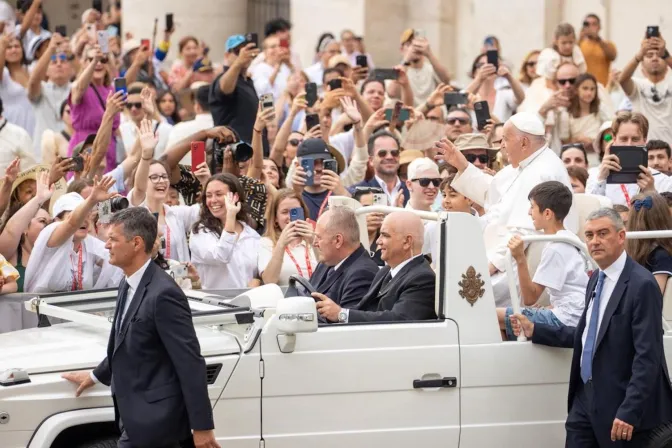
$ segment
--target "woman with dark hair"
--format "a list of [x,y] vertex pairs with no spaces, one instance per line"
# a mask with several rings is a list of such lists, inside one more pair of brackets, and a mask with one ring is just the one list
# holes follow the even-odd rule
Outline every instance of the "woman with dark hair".
[[574,166],[578,166],[587,170],[588,168],[588,160],[587,153],[584,146],[579,143],[575,144],[563,145],[560,153],[560,157],[564,165],[568,168]]
[[157,100],[158,110],[161,116],[165,118],[169,125],[174,125],[180,122],[181,120],[179,113],[179,104],[176,95],[170,91],[162,91],[157,96]]
[[199,274],[203,289],[244,289],[257,275],[257,255],[259,251],[260,237],[256,231],[246,224],[248,218],[247,214],[245,193],[238,179],[230,173],[213,175],[205,183],[201,203],[200,219],[194,224],[190,237],[189,247],[192,255],[192,262]]
[[568,109],[569,115],[569,119],[570,137],[568,142],[573,143],[582,143],[587,150],[592,150],[593,141],[599,132],[602,125],[608,118],[601,113],[600,104],[600,100],[598,94],[598,85],[595,77],[592,74],[587,73],[577,76],[575,83],[576,95],[572,98]]
[[0,74],[0,97],[4,104],[8,106],[3,113],[8,122],[23,127],[31,137],[34,131],[35,123],[34,109],[28,98],[28,91],[29,73],[27,63],[22,45],[17,36],[4,34],[0,38],[0,66],[2,70]]

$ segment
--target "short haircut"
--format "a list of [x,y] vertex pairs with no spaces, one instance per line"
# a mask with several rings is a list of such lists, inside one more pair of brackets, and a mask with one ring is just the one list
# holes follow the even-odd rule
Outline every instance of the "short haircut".
[[204,112],[209,112],[210,110],[209,99],[209,95],[210,85],[205,85],[207,86],[202,86],[197,89],[195,95],[195,100],[199,105]]
[[637,125],[642,133],[645,140],[648,138],[649,126],[649,121],[642,113],[624,111],[618,113],[616,118],[613,122],[611,127],[614,134],[614,139],[618,134],[620,126],[626,123],[633,123]]
[[567,170],[569,176],[576,179],[583,184],[584,188],[586,186],[589,175],[588,171],[585,168],[577,166],[571,166],[567,168]]
[[267,22],[264,28],[264,33],[265,37],[269,37],[269,36],[277,34],[278,32],[287,31],[291,30],[292,26],[288,20],[281,18],[277,18]]
[[468,110],[467,110],[463,107],[455,106],[453,106],[447,110],[446,118],[452,113],[458,111],[456,112],[460,112],[464,114],[468,117],[469,123],[472,123],[472,119],[471,115]]
[[356,216],[354,211],[346,207],[341,206],[337,206],[329,209],[329,219],[326,227],[330,232],[343,234],[345,243],[350,246],[360,245],[360,231]]
[[416,175],[419,171],[430,170],[434,169],[438,172],[438,166],[435,162],[430,159],[426,157],[422,157],[414,160],[408,165],[407,172],[407,176],[408,180],[412,180],[416,179]]
[[186,36],[179,40],[178,47],[179,53],[182,53],[185,47],[189,42],[194,42],[198,47],[199,43],[199,41],[196,37],[189,35],[191,36]]
[[81,178],[78,180],[74,180],[69,184],[67,189],[67,193],[75,192],[81,195],[82,191],[87,187],[93,187],[94,184],[93,181],[87,178]]
[[443,179],[439,187],[439,192],[444,192],[447,187],[450,191],[458,192],[451,185],[457,174],[458,173],[451,173],[447,177]]
[[653,139],[655,140],[649,140],[646,145],[647,151],[656,150],[660,150],[664,149],[666,152],[668,158],[672,157],[671,147],[670,146],[667,142],[661,140],[657,140]]
[[377,83],[381,85],[383,89],[384,93],[386,90],[384,81],[379,79],[373,78],[367,78],[362,84],[360,90],[360,94],[363,94],[367,86],[372,83]]
[[145,253],[150,255],[157,237],[158,230],[156,218],[145,207],[131,207],[114,213],[110,219],[109,225],[119,225],[123,226],[123,234],[127,241],[137,236],[143,240]]
[[593,13],[590,13],[586,15],[584,21],[589,18],[593,18],[599,23],[597,24],[601,24],[601,19],[597,15]]
[[528,200],[533,200],[538,207],[540,212],[544,212],[547,208],[554,213],[556,221],[563,221],[568,214],[572,204],[573,194],[571,190],[561,182],[555,181],[547,181],[539,184],[532,188],[528,196]]
[[628,213],[630,209],[626,206],[621,204],[616,204],[612,206],[614,210],[619,213]]
[[667,201],[668,207],[672,207],[672,192],[663,192],[659,194]]
[[371,156],[375,155],[373,153],[376,140],[382,137],[389,137],[395,140],[397,149],[400,149],[401,144],[397,136],[390,132],[386,130],[381,130],[376,132],[369,137],[367,144],[369,155]]
[[128,89],[128,95],[138,94],[142,94],[141,93],[144,87],[144,85],[137,85],[140,83],[133,83]]
[[612,208],[607,207],[603,207],[590,213],[586,219],[587,222],[607,217],[612,223],[617,231],[623,230],[625,229],[625,225],[620,215],[617,211]]

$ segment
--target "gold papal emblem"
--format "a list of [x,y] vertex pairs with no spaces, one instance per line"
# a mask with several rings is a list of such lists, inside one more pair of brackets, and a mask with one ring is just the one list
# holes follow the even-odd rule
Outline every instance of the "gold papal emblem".
[[461,297],[465,299],[473,306],[476,301],[484,295],[485,291],[483,287],[485,283],[481,278],[481,274],[477,274],[474,267],[470,266],[467,270],[466,274],[462,274],[462,281],[458,282],[458,286],[462,288],[459,293]]

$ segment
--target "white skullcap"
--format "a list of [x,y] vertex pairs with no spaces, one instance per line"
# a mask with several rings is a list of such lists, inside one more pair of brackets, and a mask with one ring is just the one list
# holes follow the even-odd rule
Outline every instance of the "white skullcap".
[[545,136],[545,127],[538,115],[536,113],[528,112],[521,112],[512,116],[509,120],[518,130],[524,133],[537,136]]
[[62,195],[56,202],[53,207],[53,216],[56,217],[62,213],[66,211],[74,211],[79,205],[86,200],[79,194],[75,192],[72,192]]
[[413,160],[409,165],[407,169],[407,178],[410,180],[415,179],[417,173],[425,171],[435,171],[438,173],[439,168],[437,164],[433,161],[426,157]]

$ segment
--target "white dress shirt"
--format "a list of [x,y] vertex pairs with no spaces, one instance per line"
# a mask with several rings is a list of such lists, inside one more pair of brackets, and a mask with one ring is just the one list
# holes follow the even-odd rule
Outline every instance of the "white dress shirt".
[[152,260],[151,258],[146,261],[144,265],[133,274],[129,277],[125,277],[125,280],[129,287],[127,293],[124,309],[121,311],[121,315],[119,317],[119,325],[122,325],[125,317],[128,310],[145,272]]
[[422,255],[424,254],[419,254],[411,257],[402,262],[395,267],[390,270],[391,279],[392,278],[393,278],[409,263],[416,258],[424,256]]
[[[611,299],[611,296],[620,277],[624,269],[627,257],[625,250],[621,255],[614,263],[604,270],[605,276],[598,312],[597,329],[596,335],[599,334],[599,330],[608,304]],[[582,346],[584,348],[593,311],[594,299],[590,301],[586,314],[586,325],[582,334]]]
[[387,184],[384,180],[379,177],[380,176],[374,175],[375,179],[378,183],[388,198],[388,205],[395,206],[398,194],[403,194],[402,187],[402,182],[397,176],[397,181],[391,192],[389,190]]

